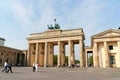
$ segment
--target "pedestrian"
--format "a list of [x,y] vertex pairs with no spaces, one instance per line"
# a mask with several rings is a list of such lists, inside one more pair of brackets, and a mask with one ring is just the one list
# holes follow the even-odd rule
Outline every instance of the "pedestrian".
[[35,64],[33,62],[33,71],[34,73],[36,69],[35,68]]
[[2,72],[7,72],[8,64],[8,62],[6,60],[4,64],[4,70],[3,68]]
[[35,66],[36,72],[38,71],[38,66],[37,62]]
[[12,73],[12,63],[10,63],[9,62],[8,67],[7,74],[10,70],[10,73]]

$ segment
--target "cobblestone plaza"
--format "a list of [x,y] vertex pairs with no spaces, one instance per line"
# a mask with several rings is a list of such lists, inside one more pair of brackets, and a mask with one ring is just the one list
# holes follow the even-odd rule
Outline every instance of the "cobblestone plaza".
[[[38,72],[32,72],[32,67],[13,67],[13,73],[8,73],[0,72],[0,80],[120,80],[120,69],[116,68],[104,68],[106,69],[102,68],[59,68],[55,67],[45,68],[41,67],[43,68],[39,68]],[[1,71],[4,68],[0,68]]]

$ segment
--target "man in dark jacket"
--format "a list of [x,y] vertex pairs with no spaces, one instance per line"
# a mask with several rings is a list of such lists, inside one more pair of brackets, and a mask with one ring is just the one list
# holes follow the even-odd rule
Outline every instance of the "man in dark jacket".
[[9,63],[8,66],[8,71],[6,72],[9,72],[9,70],[12,74],[12,63]]

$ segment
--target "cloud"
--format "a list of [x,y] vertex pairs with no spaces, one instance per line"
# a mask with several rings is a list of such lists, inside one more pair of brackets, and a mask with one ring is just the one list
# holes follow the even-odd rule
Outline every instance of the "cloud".
[[[58,16],[58,20],[59,18],[62,25],[62,28],[65,29],[81,28],[83,28],[86,35],[86,40],[89,44],[90,40],[90,36],[95,33],[96,33],[97,30],[95,30],[98,25],[101,21],[101,19],[98,14],[101,13],[102,9],[107,5],[102,1],[94,0],[93,1],[87,0],[77,0],[73,2],[71,1],[64,1],[62,0],[61,4],[57,4],[56,7],[57,7],[56,10],[58,11],[56,11],[58,15],[57,18]],[[96,31],[93,31],[94,30]]]
[[100,13],[103,8],[104,8],[106,4],[105,5],[103,1],[96,0],[90,1],[92,0],[78,0],[74,1],[68,0],[33,0],[5,0],[0,2],[0,6],[2,10],[3,11],[12,18],[18,23],[20,24],[23,29],[29,33],[38,32],[47,30],[47,24],[49,24],[53,23],[53,19],[56,18],[57,18],[59,24],[60,23],[62,29],[80,28],[83,28],[86,33],[85,33],[88,39],[91,35],[89,34],[93,34],[93,32],[92,30],[97,26],[101,19],[99,18],[98,13]]

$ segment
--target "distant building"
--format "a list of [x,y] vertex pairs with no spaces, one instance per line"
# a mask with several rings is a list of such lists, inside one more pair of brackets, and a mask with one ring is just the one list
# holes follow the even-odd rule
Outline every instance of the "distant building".
[[96,67],[106,68],[107,67],[115,67],[120,68],[120,30],[109,29],[109,30],[104,31],[94,35],[91,37],[91,47],[85,49],[86,61],[86,66],[88,66],[88,59],[87,61],[88,57],[88,54],[91,53],[92,53],[93,57],[93,66]]
[[4,46],[4,43],[5,39],[1,38],[0,39],[0,65],[3,65],[6,60],[8,60],[8,62],[13,64],[13,66],[24,66],[26,62],[26,56],[25,58],[26,54],[25,51],[19,50],[17,49]]
[[92,37],[92,44],[93,52],[93,56],[94,66],[97,67],[104,67],[102,68],[109,67],[115,67],[120,68],[120,30],[116,30],[110,29],[108,30],[107,30],[92,36],[91,39]]
[[0,38],[0,46],[4,46],[5,39],[4,38]]

